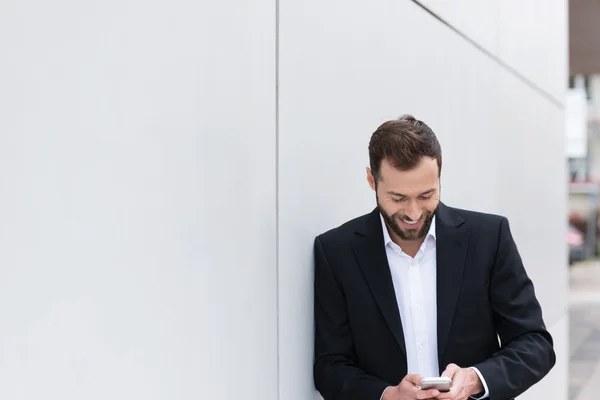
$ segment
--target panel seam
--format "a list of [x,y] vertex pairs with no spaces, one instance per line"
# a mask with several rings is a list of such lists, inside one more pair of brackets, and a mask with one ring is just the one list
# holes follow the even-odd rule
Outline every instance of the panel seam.
[[275,0],[275,203],[275,230],[276,236],[275,241],[276,249],[275,254],[276,260],[275,264],[276,298],[276,370],[277,399],[281,399],[281,386],[280,382],[281,378],[280,368],[281,364],[280,359],[280,300],[280,292],[279,288],[280,284],[279,268],[280,252],[280,228],[279,213],[280,209],[279,188],[279,168],[280,164],[279,159],[279,18],[280,14],[279,9],[279,0]]
[[495,62],[505,70],[543,97],[558,108],[560,109],[564,109],[564,104],[552,94],[537,84],[513,67],[491,52],[464,33],[426,6],[419,0],[411,0],[417,5],[429,14],[469,43],[490,59]]

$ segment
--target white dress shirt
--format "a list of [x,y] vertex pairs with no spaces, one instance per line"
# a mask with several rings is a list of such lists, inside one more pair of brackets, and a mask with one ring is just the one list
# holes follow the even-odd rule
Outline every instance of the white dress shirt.
[[[403,252],[401,248],[392,241],[383,217],[381,217],[385,248],[401,319],[407,356],[407,374],[419,374],[425,377],[439,377],[443,371],[439,371],[438,362],[436,274],[436,249],[435,216],[428,233],[419,250],[414,258]],[[472,367],[478,375],[485,389],[485,394],[479,399],[486,399],[489,395],[488,387],[482,375],[476,368]]]

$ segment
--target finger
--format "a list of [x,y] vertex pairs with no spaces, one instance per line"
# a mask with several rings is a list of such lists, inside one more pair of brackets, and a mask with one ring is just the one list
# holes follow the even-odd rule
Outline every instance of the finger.
[[444,400],[453,399],[457,398],[456,393],[454,390],[452,390],[448,392],[441,392],[437,397],[436,395],[436,400]]
[[452,363],[448,365],[445,370],[441,375],[442,376],[448,377],[452,378],[460,368],[457,364]]
[[416,386],[420,386],[420,382],[422,378],[422,376],[418,374],[410,374],[405,376],[404,380],[411,383]]
[[448,365],[445,370],[441,375],[442,376],[446,377],[453,378],[457,371],[458,372],[461,368],[457,365],[452,363]]
[[415,398],[419,400],[433,399],[437,397],[440,393],[438,390],[433,389],[431,390],[418,390],[415,395]]

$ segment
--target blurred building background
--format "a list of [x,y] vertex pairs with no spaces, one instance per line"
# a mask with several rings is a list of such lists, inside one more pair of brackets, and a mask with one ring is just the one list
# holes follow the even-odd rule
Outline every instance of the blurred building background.
[[600,25],[597,18],[600,13],[600,2],[596,0],[570,0],[569,47],[570,51],[569,64],[569,85],[566,104],[567,137],[566,152],[569,162],[570,224],[585,234],[585,241],[580,252],[571,256],[572,262],[597,255],[597,246],[599,223],[598,183],[600,179]]
[[[565,399],[584,394],[591,374],[569,374],[569,362],[587,356],[576,368],[594,370],[590,355],[598,337],[589,301],[595,290],[580,262],[592,262],[597,246],[597,181],[600,174],[600,146],[597,142],[598,49],[589,36],[597,35],[593,1],[579,1],[581,23],[570,21],[587,45],[569,45],[568,0],[390,0],[352,1],[233,0],[225,2],[113,0],[90,2],[26,0],[5,0],[0,3],[0,271],[0,398],[23,400],[190,399],[308,400],[318,398],[312,382],[312,245],[315,235],[374,208],[375,199],[365,180],[369,136],[381,122],[408,112],[427,122],[439,136],[443,149],[442,200],[450,205],[506,215],[554,337],[558,361],[550,375],[523,395],[522,399]],[[571,280],[587,284],[578,298],[578,346],[569,345],[569,254],[574,254]]]
[[566,121],[566,154],[569,164],[569,224],[567,238],[569,254],[571,293],[570,298],[570,341],[569,400],[591,400],[597,398],[597,384],[600,380],[600,263],[598,259],[599,224],[600,142],[600,25],[597,20],[600,15],[600,0],[569,0],[569,86],[565,105]]

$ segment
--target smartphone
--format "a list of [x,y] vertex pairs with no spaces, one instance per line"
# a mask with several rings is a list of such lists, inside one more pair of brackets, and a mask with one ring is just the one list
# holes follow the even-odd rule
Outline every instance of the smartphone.
[[421,379],[420,384],[422,390],[428,390],[435,389],[441,392],[446,392],[450,391],[451,386],[452,382],[451,378],[445,377],[429,377]]

